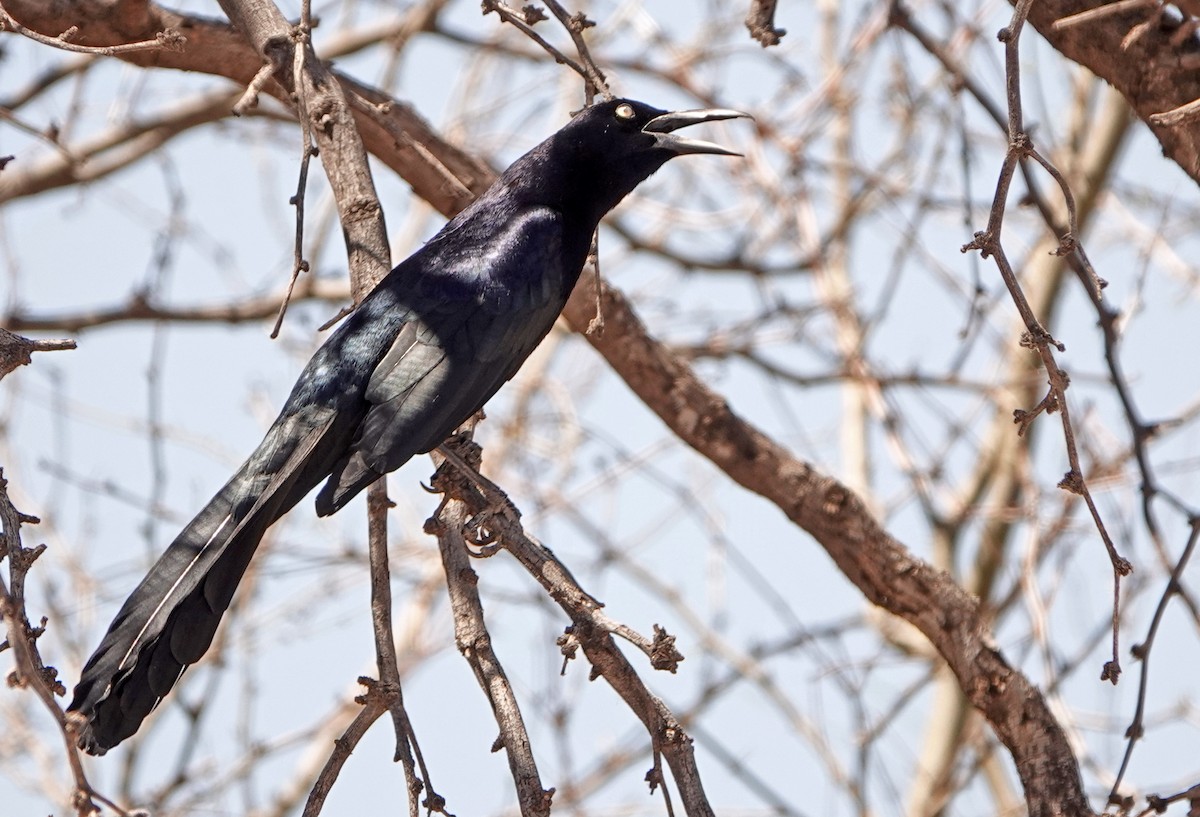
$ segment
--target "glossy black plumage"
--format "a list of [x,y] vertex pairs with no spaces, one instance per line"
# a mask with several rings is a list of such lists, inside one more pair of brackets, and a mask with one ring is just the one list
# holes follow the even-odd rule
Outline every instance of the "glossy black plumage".
[[577,280],[599,219],[671,157],[687,153],[731,153],[718,146],[681,137],[672,132],[685,125],[742,115],[724,110],[667,113],[634,101],[618,100],[591,107],[512,165],[485,194],[446,225],[438,235],[394,269],[328,339],[305,367],[281,412],[252,456],[172,543],[127,600],[82,672],[71,706],[82,749],[99,755],[134,733],[189,665],[202,657],[265,530],[324,480],[315,504],[319,515],[333,514],[372,481],[436,446],[508,381],[553,325]]

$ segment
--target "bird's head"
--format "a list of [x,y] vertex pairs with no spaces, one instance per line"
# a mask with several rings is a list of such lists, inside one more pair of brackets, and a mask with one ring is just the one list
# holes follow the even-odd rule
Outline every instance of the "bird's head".
[[557,160],[547,165],[567,172],[566,186],[577,201],[589,201],[598,210],[591,213],[597,220],[670,159],[687,154],[712,154],[738,156],[742,154],[713,143],[676,134],[681,128],[706,122],[748,117],[746,113],[725,109],[706,109],[669,112],[630,99],[616,99],[592,106],[582,111],[541,146]]

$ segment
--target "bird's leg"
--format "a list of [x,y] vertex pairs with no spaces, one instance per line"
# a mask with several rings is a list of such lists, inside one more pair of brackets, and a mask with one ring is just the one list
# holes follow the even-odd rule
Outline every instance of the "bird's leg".
[[502,546],[494,532],[488,528],[487,521],[497,516],[504,516],[514,522],[520,519],[521,514],[502,489],[479,472],[478,465],[481,460],[481,448],[469,437],[469,431],[454,436],[438,447],[437,451],[445,461],[453,466],[462,482],[454,486],[454,480],[442,480],[450,475],[441,466],[434,480],[434,488],[444,488],[447,495],[458,492],[469,486],[479,493],[486,502],[486,506],[467,521],[464,527],[468,540],[480,550],[471,552],[477,557],[484,558],[494,555]]
[[455,448],[468,444],[472,447],[468,450],[477,457],[481,452],[479,446],[467,438],[458,437],[441,444],[437,450],[489,501],[489,507],[483,513],[493,514],[503,513],[515,520],[520,519],[521,512],[509,498],[504,490],[480,473],[477,466],[461,455]]

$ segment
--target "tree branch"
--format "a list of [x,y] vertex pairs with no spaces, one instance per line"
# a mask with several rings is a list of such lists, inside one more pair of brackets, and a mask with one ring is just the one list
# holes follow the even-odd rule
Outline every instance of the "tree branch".
[[[972,705],[982,713],[1014,758],[1032,817],[1091,814],[1082,786],[1078,764],[1064,732],[1036,687],[1010,666],[995,646],[975,600],[945,573],[920,560],[882,528],[859,497],[837,481],[799,459],[740,417],[686,365],[649,334],[621,292],[605,285],[603,292],[604,312],[609,328],[602,337],[586,336],[642,401],[682,439],[742,486],[774,503],[800,528],[811,534],[868,600],[916,626],[943,656]],[[582,332],[590,320],[597,279],[585,273],[564,314],[575,331]]]
[[[116,5],[98,0],[73,0],[64,4],[49,4],[39,0],[5,0],[5,7],[33,30],[56,33],[73,24],[79,28],[74,42],[92,45],[110,45],[144,40],[169,27],[184,32],[187,41],[181,51],[162,50],[121,53],[116,58],[135,65],[196,72],[229,78],[242,87],[249,86],[264,63],[260,54],[230,24],[198,16],[180,14],[145,0],[131,0]],[[441,140],[412,108],[334,69],[329,72],[344,89],[363,142],[369,152],[389,163],[413,188],[416,194],[445,212],[457,212],[490,184],[495,172],[483,162]],[[268,82],[262,90],[291,108],[295,106],[289,92],[278,81]],[[429,24],[427,9],[417,6],[412,13],[423,26]],[[360,47],[357,43],[347,43],[345,49]],[[0,191],[4,190],[4,176],[0,174]]]
[[[474,544],[483,548],[480,555],[492,555],[501,547],[512,555],[571,619],[571,626],[559,642],[566,660],[573,658],[577,648],[582,648],[593,669],[593,677],[603,677],[646,728],[653,748],[654,765],[647,777],[652,789],[664,783],[659,764],[659,753],[666,758],[688,817],[713,817],[714,812],[706,797],[695,759],[692,741],[676,717],[661,699],[651,693],[635,668],[617,646],[612,635],[625,631],[602,612],[602,605],[579,585],[565,565],[523,529],[517,510],[502,492],[475,473],[469,463],[478,461],[478,445],[461,436],[448,441],[441,449],[449,458],[465,460],[468,465],[442,466],[434,481],[434,489],[445,493],[446,500],[430,526],[434,531],[454,529],[479,537]],[[676,652],[664,666],[654,665],[659,669],[670,669],[680,657]]]
[[1163,13],[1158,2],[1120,2],[1104,4],[1104,17],[1095,17],[1097,3],[1092,0],[1040,0],[1029,9],[1028,21],[1058,52],[1089,69],[1119,90],[1162,145],[1164,153],[1196,181],[1200,183],[1200,120],[1193,118],[1157,118],[1200,99],[1200,40],[1183,22]]
[[52,340],[31,340],[12,333],[0,327],[0,380],[22,365],[27,365],[32,361],[32,352],[67,350],[76,349],[76,342],[70,339]]

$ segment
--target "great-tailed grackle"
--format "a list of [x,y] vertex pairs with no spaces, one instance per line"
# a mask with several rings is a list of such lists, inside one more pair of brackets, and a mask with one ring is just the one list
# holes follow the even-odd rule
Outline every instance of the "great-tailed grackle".
[[509,380],[553,325],[577,281],[599,219],[673,156],[696,153],[738,155],[717,145],[674,134],[686,125],[745,116],[730,110],[666,112],[635,101],[615,100],[592,106],[509,167],[489,189],[415,253],[393,269],[315,353],[261,444],[216,496],[174,540],[124,604],[83,671],[70,705],[81,748],[98,755],[131,736],[188,667],[202,657],[265,530],[325,479],[316,500],[318,515],[334,514],[365,487],[418,453],[430,452]]

